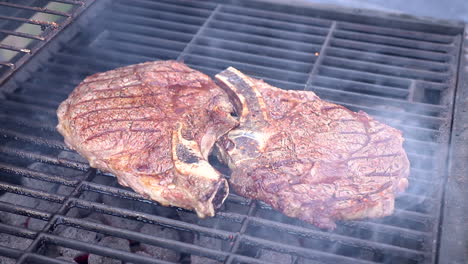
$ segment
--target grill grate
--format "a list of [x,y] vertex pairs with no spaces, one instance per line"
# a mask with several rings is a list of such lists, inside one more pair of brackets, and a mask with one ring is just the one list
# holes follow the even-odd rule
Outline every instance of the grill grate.
[[[34,61],[25,66],[8,85],[15,87],[14,92],[5,93],[0,105],[0,135],[0,191],[5,193],[0,199],[0,257],[8,263],[68,263],[50,253],[52,249],[69,253],[65,249],[99,255],[132,263],[174,263],[166,259],[137,253],[102,244],[103,239],[93,242],[67,237],[64,229],[100,236],[119,238],[173,252],[184,262],[191,256],[192,263],[391,263],[433,263],[436,259],[440,216],[457,71],[463,29],[461,25],[447,25],[381,15],[371,16],[320,8],[303,8],[251,1],[220,2],[180,1],[118,0],[101,9],[91,7],[85,13],[93,17],[93,27],[85,27],[87,17],[70,24],[66,41],[57,39],[44,56],[38,53]],[[382,219],[343,222],[332,232],[320,230],[300,221],[283,216],[263,203],[249,200],[232,194],[214,219],[198,220],[192,212],[165,208],[117,185],[113,177],[90,168],[86,161],[69,151],[56,131],[56,107],[86,75],[126,65],[156,59],[177,59],[212,76],[229,65],[284,89],[311,90],[324,99],[341,104],[355,111],[362,110],[403,131],[406,139],[405,145],[412,167],[409,190],[396,200],[396,214]],[[178,238],[167,238],[134,230],[135,225],[151,228],[161,227],[177,234]],[[21,241],[25,248],[13,248],[1,241]],[[47,40],[52,35],[30,37],[38,41]],[[55,1],[76,5],[80,1]],[[12,223],[7,219],[22,219]]]
[[[85,1],[63,0],[56,1],[24,0],[20,0],[13,3],[6,1],[0,1],[0,83],[2,83],[6,80],[33,55],[37,52],[56,35],[70,23],[94,1]],[[66,10],[65,12],[60,10]]]

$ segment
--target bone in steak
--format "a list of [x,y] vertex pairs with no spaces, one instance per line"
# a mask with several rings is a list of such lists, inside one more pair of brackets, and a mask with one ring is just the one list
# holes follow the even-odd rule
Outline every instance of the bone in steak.
[[378,122],[363,112],[355,113],[341,106],[322,100],[311,91],[286,91],[272,86],[262,81],[247,76],[232,67],[215,76],[218,83],[229,95],[239,115],[240,126],[231,131],[218,142],[219,155],[230,167],[233,171],[230,182],[235,191],[244,196],[261,200],[290,217],[296,217],[322,228],[335,228],[335,220],[348,220],[369,217],[382,217],[393,213],[395,195],[408,186],[409,162],[402,146],[403,139],[400,131]]
[[64,136],[66,144],[77,151],[89,161],[91,166],[114,174],[121,185],[128,186],[147,197],[155,200],[164,205],[170,205],[195,210],[200,217],[213,216],[216,208],[222,204],[228,193],[227,181],[207,161],[207,157],[217,139],[236,125],[237,121],[230,115],[233,108],[226,95],[209,77],[176,61],[158,61],[134,65],[96,74],[86,78],[60,106],[57,112],[59,121],[57,129]]

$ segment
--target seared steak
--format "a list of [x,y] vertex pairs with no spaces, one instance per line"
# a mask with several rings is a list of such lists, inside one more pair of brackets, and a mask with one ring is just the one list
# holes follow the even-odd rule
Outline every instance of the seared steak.
[[85,79],[60,106],[57,112],[59,121],[57,129],[64,136],[66,144],[89,160],[91,166],[114,174],[122,185],[131,187],[136,191],[164,205],[171,205],[195,210],[200,217],[213,216],[215,208],[222,204],[229,191],[226,181],[207,161],[207,157],[213,145],[218,138],[237,125],[237,121],[230,115],[233,109],[226,95],[209,77],[178,62],[172,61],[161,61],[138,64],[93,75]]
[[220,86],[228,93],[236,108],[240,119],[240,126],[231,131],[218,142],[221,158],[226,161],[233,171],[230,182],[235,191],[241,195],[263,201],[290,217],[296,217],[322,228],[334,228],[336,220],[386,216],[393,212],[395,195],[408,187],[409,162],[402,146],[403,139],[400,131],[378,122],[363,112],[355,113],[341,106],[322,100],[311,91],[286,91],[272,86],[262,81],[251,78],[231,67],[216,76]]

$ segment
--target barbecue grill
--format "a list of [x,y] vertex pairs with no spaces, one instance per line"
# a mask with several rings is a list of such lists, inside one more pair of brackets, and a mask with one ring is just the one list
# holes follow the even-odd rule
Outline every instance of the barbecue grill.
[[[0,252],[0,263],[292,263],[465,263],[467,256],[468,207],[466,203],[468,182],[466,166],[468,139],[468,31],[463,23],[425,20],[404,16],[312,5],[288,5],[259,1],[223,1],[139,0],[127,1],[23,0],[0,3],[0,54],[8,54],[8,59],[0,62]],[[381,219],[339,222],[335,231],[321,230],[301,221],[284,216],[262,203],[231,194],[215,218],[200,220],[193,212],[161,206],[117,184],[113,176],[90,168],[87,162],[66,147],[60,135],[55,131],[57,106],[85,76],[122,66],[146,61],[168,59],[182,60],[190,66],[212,76],[230,65],[280,88],[313,91],[322,98],[345,106],[355,111],[362,110],[403,131],[412,168],[409,189],[396,200],[395,214]],[[36,33],[19,30],[22,25],[29,25]]]

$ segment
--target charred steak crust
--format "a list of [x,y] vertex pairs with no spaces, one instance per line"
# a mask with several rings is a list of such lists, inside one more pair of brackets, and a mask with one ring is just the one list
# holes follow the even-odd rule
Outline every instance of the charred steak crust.
[[229,114],[234,110],[225,93],[207,76],[176,61],[159,61],[133,65],[89,76],[81,83],[59,107],[57,112],[59,121],[57,129],[64,136],[66,144],[89,160],[91,166],[114,174],[122,185],[131,187],[136,191],[165,205],[171,205],[195,210],[200,217],[213,216],[215,208],[222,204],[229,191],[226,180],[207,162],[207,157],[217,139],[235,126],[238,122]]
[[261,200],[290,217],[296,217],[323,228],[335,228],[335,220],[346,220],[385,216],[393,213],[395,195],[408,187],[409,162],[402,146],[403,138],[400,131],[378,122],[363,112],[355,113],[341,106],[322,100],[311,91],[286,91],[245,75],[231,67],[216,76],[217,82],[229,95],[235,104],[240,120],[240,125],[231,131],[219,141],[217,145],[221,158],[227,162],[233,172],[230,181],[231,185],[238,194],[251,198]]

